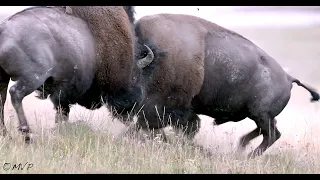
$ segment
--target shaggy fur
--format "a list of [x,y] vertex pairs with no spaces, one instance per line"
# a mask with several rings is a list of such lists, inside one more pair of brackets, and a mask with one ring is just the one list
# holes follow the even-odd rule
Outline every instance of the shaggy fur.
[[102,93],[109,105],[115,108],[119,113],[124,111],[128,108],[132,108],[134,103],[138,100],[140,93],[138,89],[130,89],[133,77],[132,78],[134,63],[133,65],[135,42],[135,36],[132,27],[134,7],[127,7],[126,10],[120,6],[116,6],[112,7],[108,6],[90,6],[86,7],[82,6],[70,6],[75,16],[81,18],[86,21],[95,39],[96,45],[97,62],[99,68],[96,74],[96,84],[100,87],[101,93],[97,93],[98,95]]
[[71,6],[72,9],[75,16],[79,17],[86,21],[95,39],[97,59],[99,69],[97,72],[98,83],[103,86],[106,86],[110,89],[115,92],[119,90],[128,88],[130,84],[131,74],[133,65],[134,44],[133,33],[131,30],[131,25],[127,15],[122,7],[116,7],[84,6]]
[[313,100],[319,100],[319,95],[316,91],[300,82],[286,73],[275,60],[250,41],[236,33],[200,18],[188,15],[159,14],[142,17],[136,24],[135,30],[140,44],[146,44],[154,50],[155,58],[147,67],[143,68],[143,74],[139,81],[145,92],[138,109],[144,106],[138,117],[138,124],[143,128],[162,128],[168,125],[170,120],[173,126],[179,126],[184,129],[187,135],[192,138],[199,128],[199,118],[196,114],[203,114],[215,118],[216,125],[231,121],[237,122],[249,117],[257,123],[257,129],[249,133],[241,139],[241,147],[245,147],[250,140],[258,136],[260,131],[264,136],[263,141],[253,154],[260,155],[280,137],[280,133],[274,124],[275,118],[283,109],[290,99],[292,84],[294,82],[303,87],[311,93]]

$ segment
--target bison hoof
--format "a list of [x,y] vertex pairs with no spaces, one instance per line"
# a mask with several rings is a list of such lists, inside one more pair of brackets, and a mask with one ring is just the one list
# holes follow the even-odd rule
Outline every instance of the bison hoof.
[[248,144],[244,143],[244,141],[242,140],[240,140],[238,145],[238,149],[236,149],[240,152],[244,152],[245,151]]
[[55,123],[60,123],[67,122],[68,121],[68,117],[64,115],[60,114],[56,114],[55,119]]
[[241,144],[240,144],[237,149],[238,152],[243,153],[246,149],[246,147]]
[[29,144],[35,141],[34,137],[32,133],[27,133],[25,136],[25,143]]
[[257,149],[248,154],[247,159],[253,159],[258,156],[261,156],[263,152],[261,149]]
[[21,131],[23,135],[26,143],[31,143],[33,140],[33,136],[31,132],[30,131],[29,127],[27,126],[20,126],[19,129],[20,133]]

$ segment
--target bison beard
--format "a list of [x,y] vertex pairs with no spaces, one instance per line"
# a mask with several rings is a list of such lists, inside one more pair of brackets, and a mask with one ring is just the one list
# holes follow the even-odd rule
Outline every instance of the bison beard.
[[[292,83],[294,82],[303,87],[311,93],[312,101],[319,101],[319,95],[315,90],[287,74],[275,60],[250,41],[238,34],[213,23],[197,17],[186,15],[158,14],[143,17],[137,21],[135,29],[139,43],[149,45],[155,54],[153,61],[148,63],[148,66],[141,66],[143,72],[139,82],[144,88],[144,96],[137,109],[144,108],[138,115],[137,125],[144,129],[157,129],[165,127],[170,124],[179,126],[185,129],[191,124],[190,128],[186,132],[188,136],[193,137],[193,133],[198,131],[200,118],[196,114],[202,114],[214,118],[217,125],[230,121],[237,122],[248,117],[256,123],[257,128],[241,138],[239,148],[243,149],[253,139],[261,134],[263,135],[263,142],[248,156],[253,157],[261,154],[282,136],[277,128],[275,117],[286,107],[291,95]],[[159,56],[159,52],[166,52],[166,56]]]

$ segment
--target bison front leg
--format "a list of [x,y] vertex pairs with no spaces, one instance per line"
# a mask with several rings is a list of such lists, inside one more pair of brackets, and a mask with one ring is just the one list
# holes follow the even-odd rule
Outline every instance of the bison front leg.
[[200,118],[194,113],[189,110],[185,110],[180,112],[179,113],[174,111],[171,113],[172,117],[171,123],[175,132],[178,133],[178,129],[182,130],[183,131],[183,135],[187,137],[189,141],[192,141],[195,135],[199,130],[200,126]]
[[[67,122],[69,118],[70,108],[68,101],[68,99],[64,92],[60,90],[57,90],[53,92],[53,93],[50,97],[51,100],[54,105],[56,111],[55,118],[55,123]],[[63,89],[62,87],[61,89]]]
[[152,134],[151,134],[153,139],[154,139],[158,136],[156,135],[160,135],[160,140],[162,140],[162,141],[167,143],[168,141],[168,139],[163,129],[163,128],[159,129],[153,129]]
[[134,137],[135,134],[138,133],[141,128],[141,126],[137,123],[132,122],[130,125],[127,121],[125,124],[127,127],[127,129],[118,136],[118,138],[122,138],[126,136],[133,137]]
[[19,123],[18,130],[22,132],[25,137],[25,140],[28,144],[32,139],[32,135],[27,120],[25,116],[24,110],[22,106],[22,102],[23,98],[31,93],[38,88],[44,83],[45,79],[44,77],[42,80],[39,76],[37,79],[33,80],[30,78],[22,77],[24,78],[19,78],[17,81],[9,90],[11,97],[12,104],[17,114],[19,121]]
[[125,134],[133,135],[133,134],[138,132],[141,128],[141,127],[138,123],[134,123],[128,126],[130,127],[126,130]]
[[[188,139],[190,141],[189,143],[193,146],[198,148],[205,154],[210,156],[213,154],[208,150],[204,149],[203,146],[197,144],[193,142],[195,135],[199,132],[200,126],[201,121],[198,115],[192,112],[190,113],[185,113],[190,115],[186,117],[186,120],[188,121],[178,121],[178,127],[182,129],[184,133],[184,134]],[[177,127],[173,127],[177,130]],[[184,140],[183,143],[185,143]]]
[[183,131],[185,136],[190,140],[192,140],[197,132],[199,131],[200,127],[200,118],[196,115],[198,114],[191,113],[187,118],[187,120],[185,121],[180,121],[180,123],[178,123],[178,127],[179,125]]
[[167,136],[166,135],[163,129],[161,128],[149,130],[149,129],[142,128],[141,125],[140,126],[138,122],[136,123],[135,123],[129,126],[130,127],[126,130],[125,134],[134,135],[132,134],[136,133],[141,130],[141,129],[149,134],[151,139],[154,139],[158,136],[156,135],[160,135],[160,140],[162,140],[164,142],[168,142]]
[[125,120],[127,121],[120,120],[121,122],[129,127],[125,132],[124,134],[127,134],[131,136],[140,131],[141,130],[148,133],[152,139],[155,139],[157,135],[161,134],[160,135],[160,137],[163,142],[167,142],[167,138],[165,133],[162,128],[157,128],[149,129],[149,128],[146,123],[139,124],[141,123],[141,118],[143,117],[136,117],[138,118],[137,122],[134,122],[134,120],[132,116],[127,116],[129,117]]
[[56,110],[55,119],[55,123],[58,123],[67,122],[69,118],[70,108],[68,105],[63,107],[61,106],[59,106],[55,108]]

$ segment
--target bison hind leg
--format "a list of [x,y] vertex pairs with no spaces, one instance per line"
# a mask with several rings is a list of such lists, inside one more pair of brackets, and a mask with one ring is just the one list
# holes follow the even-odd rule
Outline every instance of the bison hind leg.
[[39,75],[35,77],[33,73],[32,75],[28,76],[24,76],[22,75],[18,77],[16,82],[9,90],[11,97],[12,104],[17,114],[19,121],[19,131],[21,131],[25,136],[25,141],[29,143],[32,139],[32,135],[27,120],[25,116],[24,110],[22,106],[22,102],[23,98],[31,93],[37,89],[44,83],[47,78],[47,76],[43,76]]
[[256,137],[261,133],[263,135],[263,139],[260,145],[254,150],[249,154],[248,158],[253,158],[261,155],[272,145],[281,137],[281,134],[277,128],[275,119],[267,116],[261,116],[263,117],[253,119],[257,125],[257,129],[256,129],[248,134],[247,135],[246,137],[250,137],[246,140],[244,140],[245,143],[252,139]]
[[6,136],[7,134],[7,130],[5,126],[4,119],[4,106],[6,101],[8,85],[10,80],[10,76],[6,73],[4,71],[1,67],[0,69],[0,135],[2,136]]
[[[244,150],[247,145],[248,145],[250,141],[257,137],[261,135],[261,129],[259,128],[257,128],[253,130],[245,135],[242,136],[239,141],[239,150],[242,151]],[[274,126],[275,124],[275,127],[277,122],[275,118],[274,120]]]
[[253,130],[245,135],[242,136],[239,141],[239,150],[242,151],[244,150],[247,145],[248,145],[250,141],[257,137],[261,134],[260,132],[260,128],[257,128]]

